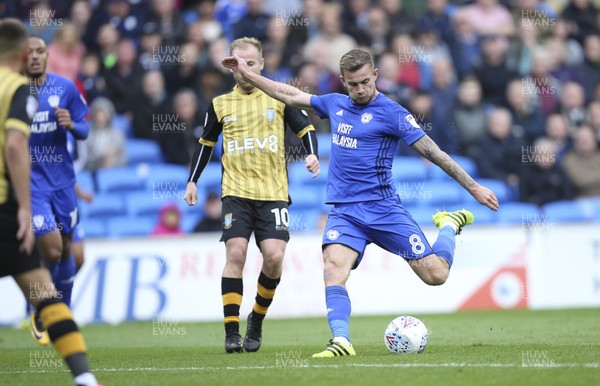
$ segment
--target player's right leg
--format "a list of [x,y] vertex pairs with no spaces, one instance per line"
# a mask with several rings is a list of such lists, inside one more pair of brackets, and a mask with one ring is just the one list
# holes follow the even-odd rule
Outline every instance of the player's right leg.
[[70,369],[76,385],[81,386],[98,386],[95,376],[90,372],[84,339],[79,331],[68,306],[59,299],[55,290],[48,270],[40,267],[32,270],[15,275],[15,280],[28,300],[38,311],[45,328],[54,346]]
[[239,312],[243,294],[243,269],[245,264],[249,238],[252,232],[253,215],[252,206],[250,200],[228,196],[223,198],[222,206],[223,222],[223,233],[221,239],[226,244],[226,262],[223,272],[221,286],[224,316],[225,338],[225,349],[227,353],[243,352],[243,344],[239,329]]

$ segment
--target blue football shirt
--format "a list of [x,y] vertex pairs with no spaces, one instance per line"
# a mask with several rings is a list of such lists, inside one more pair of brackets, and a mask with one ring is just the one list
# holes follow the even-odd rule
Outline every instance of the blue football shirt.
[[310,104],[320,118],[330,118],[332,133],[332,147],[329,164],[326,201],[330,204],[380,200],[397,194],[391,169],[400,138],[410,145],[425,135],[413,116],[404,108],[381,93],[379,93],[375,99],[366,105],[357,105],[345,94],[328,94],[320,96],[311,96]]
[[75,129],[70,133],[77,139],[86,139],[89,132],[89,126],[85,118],[89,111],[88,107],[82,95],[71,80],[55,74],[47,73],[44,84],[30,86],[38,99],[38,109],[33,118],[30,131],[31,187],[32,191],[48,191],[66,188],[75,184],[75,176],[72,158],[67,145],[67,129],[58,124],[55,112],[55,106],[69,110]]

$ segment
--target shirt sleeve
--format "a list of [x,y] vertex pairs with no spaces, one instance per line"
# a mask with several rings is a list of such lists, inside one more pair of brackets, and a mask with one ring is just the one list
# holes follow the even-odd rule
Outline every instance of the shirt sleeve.
[[398,111],[398,130],[397,135],[406,142],[407,145],[411,145],[425,135],[424,131],[417,122],[415,118],[412,114],[403,108]]
[[204,130],[202,135],[199,141],[200,144],[211,147],[215,146],[221,133],[223,128],[222,123],[218,121],[214,107],[214,100],[209,105],[206,115],[205,119]]
[[[28,87],[25,84],[17,89],[13,96],[12,103],[11,101],[10,109],[5,122],[5,127],[8,129],[12,129],[20,131],[29,137],[29,131],[30,117],[28,113],[28,107],[31,103],[35,103],[35,98],[29,95]],[[35,110],[31,112],[35,114]]]
[[72,82],[69,82],[70,93],[71,95],[70,103],[68,107],[74,127],[73,136],[77,139],[86,139],[89,133],[89,125],[86,119],[86,117],[89,112],[89,108],[84,98],[76,87]]
[[334,104],[334,100],[341,94],[326,94],[321,96],[313,95],[311,96],[310,101],[311,106],[320,118],[323,119],[329,118],[329,110],[333,108]]

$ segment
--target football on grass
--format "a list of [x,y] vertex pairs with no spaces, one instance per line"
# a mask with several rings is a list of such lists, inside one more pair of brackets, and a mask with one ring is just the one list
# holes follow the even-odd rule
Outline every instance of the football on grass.
[[427,329],[423,322],[416,318],[411,316],[400,316],[391,321],[385,331],[384,340],[386,346],[391,353],[398,354],[420,353],[424,351],[428,341],[429,334]]

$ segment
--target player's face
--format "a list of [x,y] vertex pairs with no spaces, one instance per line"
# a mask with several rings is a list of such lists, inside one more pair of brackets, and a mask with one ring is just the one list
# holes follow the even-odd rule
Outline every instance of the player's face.
[[345,71],[340,77],[342,82],[347,89],[350,97],[353,102],[360,105],[366,104],[373,100],[377,92],[375,84],[378,74],[377,69],[372,69],[368,64],[364,64],[361,68],[354,72]]
[[27,73],[30,78],[38,78],[44,74],[46,70],[48,55],[47,48],[45,42],[39,38],[35,37],[28,38],[28,54],[26,70]]
[[[260,74],[263,68],[264,64],[264,60],[261,55],[257,48],[250,44],[235,48],[232,53],[237,55],[246,61],[248,67],[253,73]],[[246,82],[234,73],[234,77],[239,87],[244,90],[249,92],[255,88],[252,85]]]

